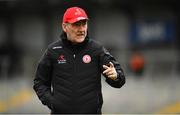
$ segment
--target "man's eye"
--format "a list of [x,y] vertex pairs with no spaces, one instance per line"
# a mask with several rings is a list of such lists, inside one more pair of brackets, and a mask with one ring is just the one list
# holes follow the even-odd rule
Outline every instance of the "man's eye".
[[80,26],[82,24],[80,23],[75,23],[75,26]]
[[82,22],[77,22],[72,25],[75,26],[81,26],[82,24],[82,26],[86,25],[86,21],[80,21]]

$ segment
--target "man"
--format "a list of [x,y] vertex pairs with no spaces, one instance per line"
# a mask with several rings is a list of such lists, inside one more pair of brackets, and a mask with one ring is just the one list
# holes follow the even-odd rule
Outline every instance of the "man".
[[98,43],[91,39],[87,35],[88,21],[88,17],[85,11],[78,7],[71,7],[66,10],[63,17],[62,27],[63,31],[61,37],[61,39],[56,42],[51,44],[46,51],[39,63],[34,81],[34,88],[39,98],[43,104],[48,106],[52,114],[59,113],[63,113],[86,114],[90,113],[95,114],[101,114],[102,103],[103,103],[101,88],[101,73],[105,76],[106,82],[112,86],[112,87],[119,88],[124,85],[125,81],[125,77],[122,70],[120,65],[108,51],[102,46]]

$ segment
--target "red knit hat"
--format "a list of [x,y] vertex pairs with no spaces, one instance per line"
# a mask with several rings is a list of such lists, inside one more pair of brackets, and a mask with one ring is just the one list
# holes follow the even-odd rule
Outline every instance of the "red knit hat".
[[70,7],[72,8],[68,8],[64,14],[63,19],[63,23],[68,23],[66,22],[70,23],[74,23],[81,20],[88,19],[88,17],[86,13],[82,8],[76,7]]

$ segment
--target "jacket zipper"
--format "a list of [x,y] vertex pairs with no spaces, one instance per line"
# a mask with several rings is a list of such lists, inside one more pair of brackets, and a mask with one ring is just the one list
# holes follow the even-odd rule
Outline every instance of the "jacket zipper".
[[[74,52],[73,57],[73,67],[74,73],[73,71],[74,74],[72,76],[73,82],[72,80],[73,84],[73,98],[72,99],[74,100],[71,100],[75,102],[73,103],[77,103],[75,101],[76,96],[75,87],[76,81],[75,76],[76,78],[76,54]],[[75,107],[74,109],[75,105],[71,106],[74,108],[72,108],[74,112],[75,111]]]

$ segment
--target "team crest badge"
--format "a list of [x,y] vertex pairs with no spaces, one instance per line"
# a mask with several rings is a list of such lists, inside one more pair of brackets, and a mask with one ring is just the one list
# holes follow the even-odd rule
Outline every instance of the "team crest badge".
[[91,57],[88,55],[84,55],[83,58],[83,62],[86,63],[90,63],[91,61]]

